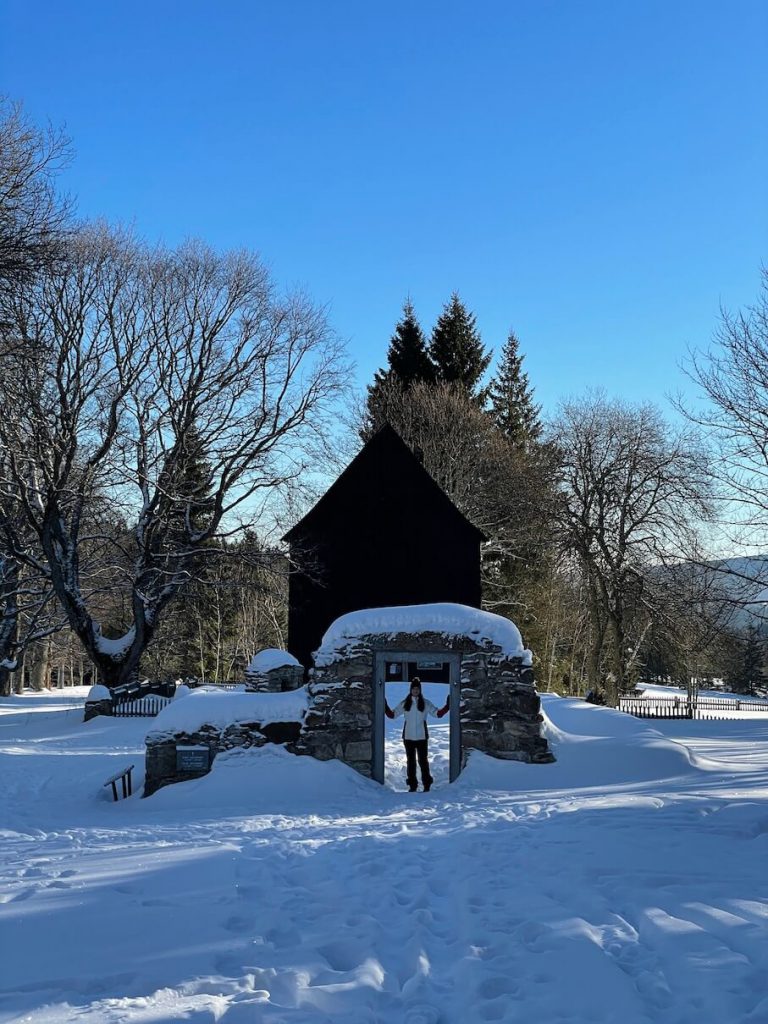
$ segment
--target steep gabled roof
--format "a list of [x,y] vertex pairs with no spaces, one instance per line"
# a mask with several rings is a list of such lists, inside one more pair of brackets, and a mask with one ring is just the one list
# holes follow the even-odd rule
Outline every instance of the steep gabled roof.
[[371,464],[400,461],[410,472],[418,475],[426,492],[431,494],[437,507],[448,517],[461,522],[467,530],[476,534],[478,541],[488,540],[486,535],[461,512],[427,471],[419,460],[391,425],[385,423],[364,446],[310,511],[284,535],[283,540],[289,542],[312,530],[314,524],[322,520],[342,493],[354,487],[356,478],[363,479]]

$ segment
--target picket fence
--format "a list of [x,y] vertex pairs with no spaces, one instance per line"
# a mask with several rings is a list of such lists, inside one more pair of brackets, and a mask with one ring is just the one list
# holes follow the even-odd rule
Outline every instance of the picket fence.
[[650,696],[646,697],[620,697],[619,710],[639,718],[662,719],[686,718],[691,719],[726,719],[736,712],[761,712],[768,713],[768,703],[737,699],[699,697],[691,703],[684,697]]

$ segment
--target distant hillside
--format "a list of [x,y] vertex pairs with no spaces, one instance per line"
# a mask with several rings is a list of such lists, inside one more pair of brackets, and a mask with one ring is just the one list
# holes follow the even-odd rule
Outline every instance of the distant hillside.
[[727,602],[730,609],[729,625],[733,628],[742,631],[750,625],[759,625],[762,631],[768,632],[768,555],[736,557],[709,563],[703,571],[711,574],[711,579],[719,598]]

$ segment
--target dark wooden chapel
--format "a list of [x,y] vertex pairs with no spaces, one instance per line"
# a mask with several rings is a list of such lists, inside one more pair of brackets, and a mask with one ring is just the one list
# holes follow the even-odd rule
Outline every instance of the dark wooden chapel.
[[373,436],[314,507],[285,536],[293,562],[301,567],[289,579],[288,650],[308,668],[329,624],[347,612],[368,608],[439,602],[453,602],[480,608],[481,596],[480,546],[486,535],[464,517],[393,428],[387,424]]

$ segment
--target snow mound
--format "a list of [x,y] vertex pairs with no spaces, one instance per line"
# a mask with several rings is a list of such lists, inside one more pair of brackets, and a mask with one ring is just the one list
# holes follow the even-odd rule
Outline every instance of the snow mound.
[[112,695],[108,687],[101,684],[97,684],[90,687],[86,699],[89,702],[104,700],[111,700]]
[[457,785],[470,788],[512,790],[572,790],[597,787],[608,788],[685,777],[722,767],[693,754],[684,744],[673,741],[637,719],[618,711],[589,704],[583,701],[544,694],[542,698],[543,732],[557,761],[549,765],[531,765],[497,760],[474,751]]
[[288,665],[301,667],[300,662],[292,655],[288,652],[280,649],[268,648],[257,653],[252,659],[246,670],[247,673],[264,673]]
[[385,799],[386,790],[337,760],[322,762],[310,757],[292,754],[280,745],[269,744],[259,748],[237,749],[217,755],[209,774],[199,779],[164,787],[150,798],[154,807],[209,809],[215,814],[225,807],[236,808],[238,815],[269,814],[290,815],[300,813],[323,814],[341,805],[358,806],[361,799],[367,804]]
[[307,707],[307,695],[304,687],[298,690],[278,693],[253,693],[199,689],[192,691],[183,701],[173,700],[158,714],[148,735],[159,733],[196,732],[205,724],[223,729],[237,722],[257,722],[263,725],[268,723],[301,721]]
[[314,660],[318,668],[339,660],[340,652],[357,639],[366,635],[392,635],[400,633],[433,632],[446,635],[466,637],[479,644],[488,641],[499,646],[504,654],[513,657],[523,657],[525,664],[531,664],[531,652],[524,648],[520,631],[511,620],[495,614],[455,603],[436,603],[430,604],[367,609],[346,614],[335,620],[325,634]]

